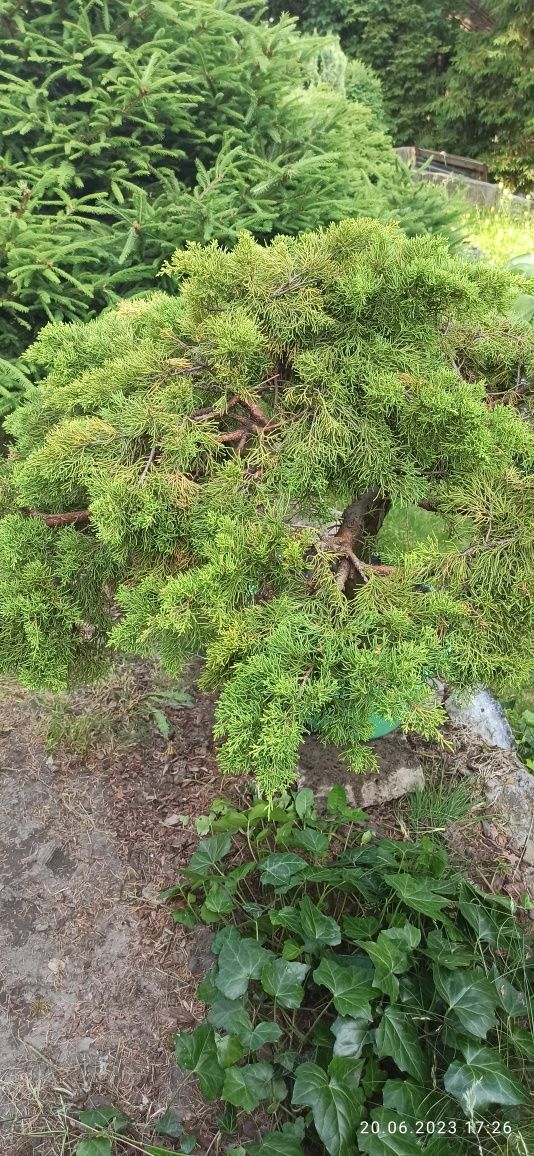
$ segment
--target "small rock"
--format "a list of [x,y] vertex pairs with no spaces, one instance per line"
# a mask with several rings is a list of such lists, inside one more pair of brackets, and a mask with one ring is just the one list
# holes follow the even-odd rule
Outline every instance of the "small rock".
[[526,864],[534,866],[534,778],[516,756],[510,756],[510,766],[503,772],[490,773],[485,779],[484,788],[489,803],[493,804],[503,823],[511,845]]
[[56,976],[60,974],[65,970],[66,966],[66,962],[57,958],[53,958],[49,960],[47,965],[49,970]]
[[456,726],[465,727],[490,746],[498,747],[507,750],[512,749],[514,745],[513,735],[503,710],[499,703],[485,690],[480,690],[468,703],[461,703],[452,695],[445,700],[444,706],[451,720]]

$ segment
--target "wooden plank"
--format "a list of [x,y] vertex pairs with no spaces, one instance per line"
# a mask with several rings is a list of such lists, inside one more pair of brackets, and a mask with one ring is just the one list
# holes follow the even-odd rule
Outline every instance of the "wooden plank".
[[426,149],[416,148],[416,156],[422,159],[434,158],[448,167],[457,168],[471,172],[476,172],[481,174],[481,179],[485,179],[487,175],[487,166],[482,162],[454,154],[449,154],[442,150],[435,149],[431,150]]

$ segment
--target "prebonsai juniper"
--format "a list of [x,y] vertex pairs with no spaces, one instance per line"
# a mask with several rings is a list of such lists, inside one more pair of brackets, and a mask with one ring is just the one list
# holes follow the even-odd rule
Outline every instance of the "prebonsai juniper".
[[[192,655],[205,655],[202,686],[221,689],[216,724],[221,766],[228,772],[254,771],[268,797],[292,781],[299,745],[309,730],[341,747],[357,772],[372,765],[372,715],[399,722],[404,730],[435,736],[443,719],[427,681],[432,672],[461,689],[477,684],[519,684],[533,676],[534,436],[527,415],[534,365],[533,330],[507,320],[510,275],[452,256],[443,241],[429,237],[406,238],[399,229],[362,218],[263,246],[244,232],[233,250],[195,244],[176,254],[166,272],[180,283],[180,293],[127,302],[88,324],[47,326],[30,354],[49,375],[6,424],[15,443],[4,472],[0,534],[0,667],[31,687],[61,688],[98,673],[116,650],[158,656],[176,674]],[[381,525],[398,506],[425,510],[429,529],[412,548],[375,555]]]

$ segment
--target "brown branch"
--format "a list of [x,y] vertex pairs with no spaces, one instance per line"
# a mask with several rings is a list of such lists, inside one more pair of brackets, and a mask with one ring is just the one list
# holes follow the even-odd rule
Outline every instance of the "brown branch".
[[256,422],[261,426],[265,426],[269,423],[269,419],[260,406],[255,403],[248,398],[244,399],[240,399],[240,404],[245,408],[246,408]]
[[32,508],[28,508],[24,511],[31,516],[39,518],[49,527],[58,527],[62,526],[86,523],[90,518],[90,510],[81,510],[55,514],[42,512]]

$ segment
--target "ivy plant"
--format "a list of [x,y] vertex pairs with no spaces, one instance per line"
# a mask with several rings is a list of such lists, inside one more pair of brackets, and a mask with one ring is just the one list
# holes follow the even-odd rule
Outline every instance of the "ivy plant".
[[[366,815],[349,807],[344,790],[336,786],[328,796],[326,817],[318,818],[313,794],[309,789],[240,811],[218,805],[210,819],[212,834],[201,840],[177,884],[161,896],[172,903],[174,920],[187,928],[213,923],[213,964],[196,993],[207,1009],[206,1019],[194,1031],[177,1033],[175,1044],[178,1066],[195,1075],[206,1100],[225,1102],[232,1156],[302,1156],[313,1151],[331,1156],[441,1154],[522,1150],[529,1097],[527,1064],[534,1058],[531,1029],[533,1012],[532,953],[511,900],[479,893],[448,861],[446,851],[426,838],[417,843],[379,839],[362,827]],[[238,1145],[240,1114],[259,1110],[259,1141]]]

